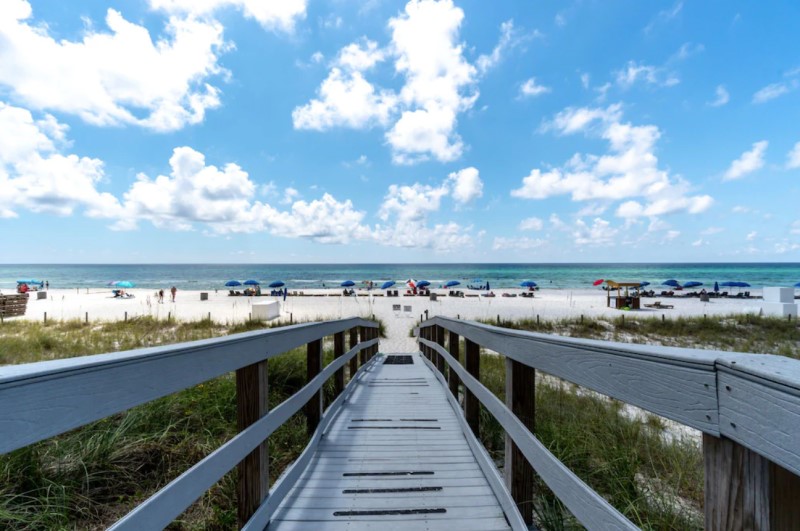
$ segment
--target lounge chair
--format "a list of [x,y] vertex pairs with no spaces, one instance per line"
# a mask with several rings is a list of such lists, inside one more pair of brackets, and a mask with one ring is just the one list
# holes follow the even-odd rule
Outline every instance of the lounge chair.
[[502,297],[517,297],[517,294],[508,293],[504,293],[503,292]]
[[648,308],[661,309],[672,309],[675,307],[672,305],[665,305],[663,304],[659,301],[655,301],[654,303],[650,304],[645,304],[644,306]]

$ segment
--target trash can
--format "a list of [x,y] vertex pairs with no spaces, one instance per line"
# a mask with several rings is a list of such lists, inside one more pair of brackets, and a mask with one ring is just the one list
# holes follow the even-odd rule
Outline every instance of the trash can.
[[200,295],[200,300],[203,301],[207,301],[208,299],[208,293],[206,292],[201,292]]
[[47,292],[43,291],[39,291],[38,293],[37,291],[37,300],[47,299]]
[[430,296],[430,301],[436,301],[437,299],[437,294],[435,293],[431,293]]

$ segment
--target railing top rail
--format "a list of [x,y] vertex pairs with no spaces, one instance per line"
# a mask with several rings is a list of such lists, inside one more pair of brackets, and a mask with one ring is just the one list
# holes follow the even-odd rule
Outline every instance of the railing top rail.
[[68,372],[87,369],[95,369],[107,366],[150,361],[162,357],[186,355],[196,351],[224,345],[232,346],[238,343],[250,342],[255,339],[266,339],[291,336],[300,333],[310,340],[322,337],[358,326],[369,328],[377,328],[378,324],[361,318],[353,317],[338,320],[299,324],[269,329],[246,332],[224,336],[169,345],[136,349],[125,351],[13,365],[0,366],[0,388],[27,379],[54,376]]
[[[428,326],[439,325],[451,330],[455,327],[465,333],[461,334],[468,338],[472,332],[484,331],[499,337],[518,338],[541,344],[575,348],[585,351],[593,351],[668,364],[692,366],[702,370],[715,370],[720,367],[784,386],[791,392],[800,393],[800,361],[782,356],[767,354],[746,353],[704,349],[637,344],[569,337],[510,329],[476,322],[437,316],[421,324],[421,328]],[[492,347],[481,343],[488,348]]]
[[0,368],[0,409],[5,413],[0,419],[0,454],[5,453],[181,390],[278,355],[313,341],[357,326],[377,328],[375,323],[358,318],[296,325],[173,345]]

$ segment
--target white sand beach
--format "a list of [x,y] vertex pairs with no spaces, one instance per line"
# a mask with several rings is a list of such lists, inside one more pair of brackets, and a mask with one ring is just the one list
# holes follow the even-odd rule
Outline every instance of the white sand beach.
[[[24,319],[33,320],[51,319],[58,320],[85,319],[87,314],[90,321],[124,319],[127,311],[127,317],[150,316],[161,319],[171,318],[186,321],[208,318],[221,322],[239,322],[249,318],[254,302],[280,301],[281,322],[342,318],[356,316],[368,318],[373,315],[383,320],[386,325],[387,338],[380,343],[383,352],[404,352],[416,348],[408,331],[427,310],[429,316],[439,315],[472,319],[496,319],[498,315],[505,319],[534,318],[538,315],[543,320],[577,317],[581,315],[615,317],[624,314],[631,318],[719,315],[759,312],[759,301],[751,299],[713,299],[709,302],[702,302],[697,298],[642,298],[643,306],[658,300],[675,307],[673,309],[622,311],[606,307],[606,293],[599,289],[566,290],[544,289],[535,292],[535,298],[504,297],[502,293],[519,294],[521,289],[495,290],[496,297],[475,296],[461,297],[438,296],[436,301],[419,296],[383,297],[384,292],[359,290],[356,296],[342,296],[341,290],[304,290],[305,296],[288,296],[285,301],[281,297],[263,296],[259,297],[229,296],[228,290],[208,291],[208,300],[201,301],[200,291],[178,291],[175,303],[170,302],[170,293],[165,290],[165,303],[158,303],[154,289],[127,289],[135,298],[125,299],[113,298],[110,289],[52,289],[46,292],[48,298],[39,300],[36,293],[31,294]],[[447,290],[432,290],[433,293],[446,294]]]

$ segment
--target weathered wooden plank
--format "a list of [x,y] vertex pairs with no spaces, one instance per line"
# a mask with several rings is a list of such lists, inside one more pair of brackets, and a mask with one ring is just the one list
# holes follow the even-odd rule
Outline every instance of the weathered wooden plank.
[[[466,419],[476,437],[479,437],[480,402],[469,386],[465,386],[465,398],[464,402],[465,414]],[[465,353],[466,357],[465,361],[466,373],[476,380],[480,381],[480,345],[468,339],[466,341]],[[451,360],[451,369],[456,360]]]
[[[458,335],[452,332],[449,332],[448,343],[448,350],[453,358],[460,364],[460,340]],[[454,371],[448,370],[448,383],[450,392],[458,399],[460,382],[457,373]]]
[[[332,374],[349,360],[351,356],[356,356],[363,344],[327,366],[315,379],[285,401],[235,436],[195,465],[168,484],[113,525],[110,529],[136,531],[142,529],[157,529],[164,528],[232,468],[292,416],[300,410]],[[343,400],[348,394],[342,394],[339,398]],[[331,417],[334,411],[331,407]]]
[[[404,521],[363,521],[358,523],[358,529],[365,531],[435,531],[439,530],[448,531],[456,530],[461,531],[508,531],[508,525],[503,517],[497,518],[479,518],[465,519],[461,518],[441,521],[444,526],[438,526],[436,521],[418,520],[412,522]],[[296,521],[276,520],[271,523],[269,530],[290,531],[345,531],[353,531],[353,526],[351,522],[343,519],[344,521],[331,522],[327,521],[322,529],[319,521]]]
[[[358,327],[353,327],[349,329],[349,346],[352,350],[358,343]],[[352,379],[356,373],[358,368],[358,357],[355,357],[350,360],[349,369],[350,378]]]
[[[438,326],[433,327],[434,331],[435,339],[436,343],[443,347],[444,347],[445,343],[445,331],[443,327],[436,325]],[[445,373],[446,367],[444,360],[441,356],[435,355],[435,364],[438,370],[443,374]]]
[[[241,527],[254,513],[269,493],[269,468],[268,443],[265,441],[260,444],[241,461],[238,466],[237,491],[237,517]],[[268,360],[236,370],[237,428],[239,432],[243,431],[268,413],[269,409],[268,398]]]
[[[322,411],[324,410],[322,389],[320,388],[315,395],[310,399],[305,408],[306,424],[307,433],[310,438],[316,430],[320,422]],[[307,382],[311,381],[319,374],[322,369],[322,339],[317,339],[307,344]],[[367,349],[363,349],[360,354],[362,355]]]
[[[531,433],[535,433],[535,369],[508,358],[506,358],[506,369],[505,390],[506,406],[522,423]],[[526,524],[533,524],[534,470],[509,435],[505,435],[505,458],[504,471],[507,485]]]
[[[342,331],[334,334],[334,358],[341,357],[345,351],[345,341],[344,332]],[[338,397],[344,389],[344,366],[340,370],[335,373],[334,380],[334,397]]]
[[[582,524],[591,529],[638,529],[603,498],[595,492],[561,462],[507,409],[503,403],[463,368],[458,365],[445,349],[440,349],[439,353],[443,355],[451,368],[455,368],[458,372],[463,384],[473,393],[508,433],[526,458],[558,498]],[[438,345],[425,340],[420,341],[435,349],[439,349]]]
[[[718,374],[719,385],[720,431],[724,436],[752,449],[795,474],[800,474],[800,393],[798,389],[768,378],[745,367],[740,371],[739,363],[732,365],[721,365]],[[770,363],[767,358],[763,363]]]
[[354,318],[337,321],[290,326],[168,346],[29,364],[0,367],[0,409],[4,412],[0,420],[0,453],[5,453],[74,428],[275,356],[313,340],[352,326],[377,326],[362,319]]
[[488,349],[498,352],[521,363],[671,419],[708,433],[719,435],[715,362],[731,355],[724,352],[636,345],[562,337],[508,329],[437,316],[424,324],[440,325],[457,334]]

